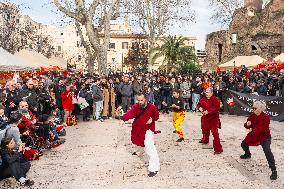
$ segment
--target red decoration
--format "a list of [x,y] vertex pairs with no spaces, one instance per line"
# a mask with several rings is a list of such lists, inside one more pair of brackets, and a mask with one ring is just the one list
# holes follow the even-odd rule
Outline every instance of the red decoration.
[[233,101],[229,103],[230,108],[231,107],[235,107],[235,102]]

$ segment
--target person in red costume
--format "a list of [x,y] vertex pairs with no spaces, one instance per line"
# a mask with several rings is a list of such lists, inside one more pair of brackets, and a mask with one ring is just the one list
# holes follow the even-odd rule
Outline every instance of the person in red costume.
[[154,142],[154,134],[158,132],[155,129],[155,123],[159,118],[159,114],[158,110],[156,106],[148,102],[147,101],[144,94],[138,94],[137,99],[138,103],[133,106],[130,110],[123,115],[123,121],[127,121],[134,118],[133,124],[132,122],[131,139],[132,143],[137,146],[144,147],[145,152],[149,158],[149,164],[148,168],[149,172],[148,176],[151,177],[155,176],[158,172],[160,168],[159,158]]
[[219,117],[220,106],[220,102],[218,98],[214,96],[213,95],[213,88],[207,88],[205,92],[205,97],[204,97],[199,101],[198,106],[200,111],[203,115],[201,118],[201,127],[203,136],[200,142],[200,143],[204,144],[208,144],[209,142],[210,130],[212,134],[214,139],[213,142],[214,154],[219,154],[223,152],[223,149],[221,144],[220,141],[218,130],[219,129],[221,125]]
[[274,156],[272,152],[270,147],[271,141],[271,135],[269,127],[270,121],[270,120],[269,116],[265,113],[264,112],[266,108],[266,104],[262,102],[258,101],[256,101],[253,105],[254,111],[250,115],[247,120],[247,121],[244,125],[245,128],[249,130],[249,132],[241,144],[242,149],[245,151],[245,154],[240,156],[241,159],[247,159],[251,158],[251,154],[249,148],[249,146],[257,146],[261,145],[265,154],[267,161],[272,172],[271,176],[270,177],[271,180],[276,180],[277,178],[277,173],[276,169]]
[[37,121],[36,117],[33,115],[31,111],[29,111],[29,106],[27,102],[25,101],[21,101],[19,104],[19,110],[23,116],[22,117],[21,121],[18,125],[20,132],[21,133],[28,128],[29,128],[30,131],[34,131],[33,130]]
[[74,106],[73,102],[74,94],[71,86],[67,86],[65,91],[64,92],[63,91],[61,95],[62,101],[62,105],[65,113],[64,117],[64,121],[66,124],[67,118],[67,117],[71,115],[74,110]]

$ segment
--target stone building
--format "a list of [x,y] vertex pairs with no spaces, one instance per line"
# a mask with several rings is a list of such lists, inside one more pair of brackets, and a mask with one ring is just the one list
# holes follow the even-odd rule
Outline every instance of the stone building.
[[[51,36],[53,42],[53,46],[56,53],[61,55],[68,63],[72,64],[76,64],[76,68],[85,68],[86,66],[85,62],[86,52],[83,46],[78,32],[74,24],[72,24],[61,28],[56,26],[46,25],[41,28],[41,32],[47,35]],[[124,67],[123,63],[128,54],[128,51],[138,39],[143,48],[148,49],[147,36],[139,34],[134,33],[129,25],[128,17],[125,17],[123,24],[111,24],[110,41],[109,48],[107,54],[107,62],[109,70],[123,70],[125,71],[129,68]],[[188,40],[186,45],[191,46],[195,49],[197,38],[195,37],[188,37],[187,36]],[[159,68],[162,63],[163,62],[158,60],[156,64],[153,65],[152,69],[155,70]],[[101,35],[102,39],[104,37],[103,32]],[[97,67],[96,62],[95,64],[95,70]],[[85,35],[85,31],[83,31],[83,35]]]
[[[245,6],[235,11],[233,18],[228,29],[211,33],[207,35],[206,44],[207,57],[205,61],[206,67],[217,67],[217,65],[228,61],[236,56],[243,55],[259,55],[265,57],[274,57],[284,52],[284,0],[275,0],[271,1],[263,8],[263,4],[262,0],[245,0]],[[237,34],[237,42],[234,46],[231,41],[231,37],[233,33]]]

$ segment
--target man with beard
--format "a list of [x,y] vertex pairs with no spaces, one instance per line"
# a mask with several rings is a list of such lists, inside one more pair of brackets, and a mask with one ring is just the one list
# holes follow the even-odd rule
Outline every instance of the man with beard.
[[137,96],[138,103],[133,106],[128,112],[123,115],[123,121],[127,121],[131,119],[135,119],[132,124],[131,139],[132,143],[137,146],[144,147],[145,151],[149,158],[149,164],[148,168],[149,172],[148,176],[151,177],[155,176],[159,172],[160,166],[159,158],[154,142],[154,133],[158,133],[155,130],[155,123],[159,118],[159,114],[158,110],[156,106],[152,104],[147,102],[144,94],[139,93]]
[[223,150],[222,145],[221,145],[219,136],[218,129],[221,125],[219,117],[220,106],[220,102],[218,98],[214,96],[213,95],[213,90],[212,88],[208,88],[205,92],[205,97],[204,97],[199,101],[198,106],[200,111],[203,115],[201,118],[201,127],[203,136],[200,142],[200,143],[204,144],[208,144],[209,142],[210,130],[212,134],[214,139],[213,142],[214,154],[219,154],[223,152]]

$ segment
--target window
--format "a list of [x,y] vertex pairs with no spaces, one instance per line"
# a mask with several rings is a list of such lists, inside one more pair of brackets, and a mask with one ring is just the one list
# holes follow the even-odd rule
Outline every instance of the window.
[[137,49],[139,48],[139,46],[138,42],[133,42],[132,44],[132,48]]
[[257,49],[257,48],[255,45],[251,45],[252,51],[256,51]]
[[16,23],[19,23],[19,19],[16,19]]
[[218,44],[218,58],[219,64],[222,60],[223,48],[223,45],[222,44]]
[[58,51],[61,51],[62,49],[62,47],[60,46],[58,46]]
[[141,47],[142,45],[142,49],[148,49],[148,43],[142,43]]
[[122,49],[128,49],[128,42],[122,42]]
[[77,47],[81,46],[80,45],[79,41],[77,41]]
[[82,56],[80,55],[78,55],[78,61],[81,61],[82,60]]
[[60,33],[61,36],[63,36],[63,33]]
[[76,31],[76,35],[79,36],[79,31]]
[[110,49],[115,49],[115,43],[110,43],[109,46]]

